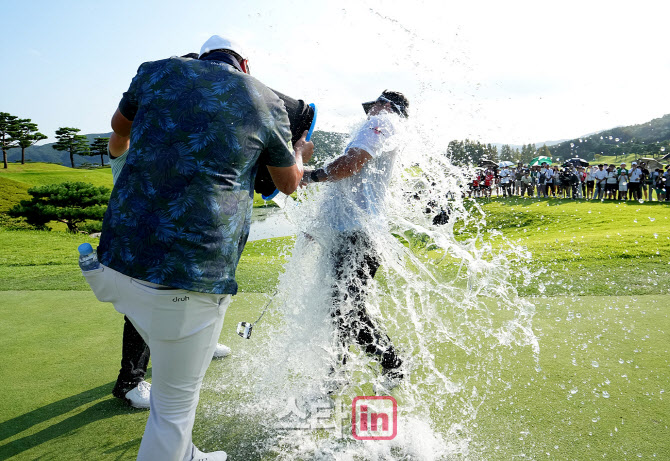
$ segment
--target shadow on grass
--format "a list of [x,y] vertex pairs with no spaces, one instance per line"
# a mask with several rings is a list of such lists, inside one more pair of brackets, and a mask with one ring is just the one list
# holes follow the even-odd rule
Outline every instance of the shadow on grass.
[[[47,442],[77,430],[93,422],[126,413],[140,410],[133,410],[120,400],[107,398],[106,400],[99,402],[80,412],[37,432],[12,441],[0,447],[0,460],[4,460]],[[5,440],[36,426],[75,410],[80,407],[109,396],[114,385],[115,381],[106,384],[52,403],[4,422],[0,424],[0,441]],[[125,443],[129,447],[120,446],[110,450],[127,452],[131,448],[136,450],[140,443],[140,439]]]

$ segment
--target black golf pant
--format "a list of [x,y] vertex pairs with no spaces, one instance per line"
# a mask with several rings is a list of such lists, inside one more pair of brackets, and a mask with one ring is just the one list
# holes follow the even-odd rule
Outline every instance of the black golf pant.
[[113,391],[113,395],[120,398],[124,398],[126,393],[138,385],[145,377],[150,357],[150,351],[148,346],[128,318],[124,316],[125,321],[123,334],[122,353],[121,367],[117,381]]
[[[380,265],[380,260],[371,240],[365,232],[353,232],[340,235],[331,256],[334,264],[335,285],[333,287],[333,309],[331,313],[337,328],[339,340],[345,351],[353,341],[366,353],[377,357],[384,369],[391,369],[399,367],[402,363],[390,339],[379,327],[373,318],[368,315],[365,305],[369,284]],[[346,362],[346,351],[341,361]]]

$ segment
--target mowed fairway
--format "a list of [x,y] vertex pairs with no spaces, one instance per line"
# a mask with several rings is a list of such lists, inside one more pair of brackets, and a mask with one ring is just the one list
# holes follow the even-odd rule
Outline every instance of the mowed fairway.
[[[531,270],[547,269],[532,286],[520,287],[521,293],[533,298],[537,313],[532,324],[540,343],[539,372],[531,354],[523,352],[496,366],[505,385],[492,385],[479,408],[467,459],[669,459],[670,406],[666,397],[670,380],[669,348],[670,229],[669,208],[663,204],[609,203],[511,199],[495,200],[484,205],[489,221],[507,237],[523,244],[532,252]],[[5,357],[0,366],[0,459],[134,459],[149,412],[131,409],[110,395],[119,366],[123,318],[108,304],[98,303],[82,281],[75,259],[76,244],[93,239],[56,232],[0,231],[0,316],[0,345]],[[236,404],[235,396],[215,390],[217,383],[234,378],[240,352],[254,344],[235,335],[237,321],[254,319],[270,293],[291,239],[275,239],[248,244],[239,270],[241,291],[229,309],[220,340],[233,348],[233,356],[213,363],[207,374],[200,408]],[[216,419],[201,411],[197,417],[193,441],[204,450],[225,449],[233,460],[274,459],[270,453],[258,453],[250,448],[265,430],[242,421]],[[452,422],[433,413],[434,418],[445,432]],[[444,356],[437,361],[453,366],[454,357]],[[265,330],[259,327],[253,337],[260,341]],[[465,359],[459,376],[468,376]]]
[[[66,182],[84,182],[99,186],[107,187],[111,190],[113,186],[111,167],[107,166],[93,169],[74,169],[57,164],[35,162],[22,165],[17,163],[10,164],[8,169],[0,169],[0,209],[0,213],[6,211],[21,200],[25,200],[30,198],[27,190],[31,187]],[[259,194],[254,195],[254,207],[269,206],[275,206],[273,202],[264,202]],[[56,224],[53,229],[64,230],[62,225]]]

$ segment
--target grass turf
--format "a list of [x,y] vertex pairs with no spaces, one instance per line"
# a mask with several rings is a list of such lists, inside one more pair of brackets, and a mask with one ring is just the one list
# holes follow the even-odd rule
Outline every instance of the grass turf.
[[[540,372],[531,357],[523,353],[512,356],[496,367],[500,381],[491,384],[478,411],[477,424],[469,452],[477,458],[506,460],[521,455],[531,459],[546,458],[546,453],[559,459],[625,459],[638,457],[666,459],[670,407],[664,394],[670,377],[666,336],[670,324],[666,297],[660,296],[552,298],[538,302],[534,325],[540,340]],[[0,459],[134,459],[148,413],[131,409],[110,395],[119,362],[122,318],[110,305],[98,303],[90,292],[37,291],[29,292],[5,291],[0,299],[0,345],[6,353],[0,368],[3,377],[0,406]],[[207,375],[201,405],[235,405],[235,397],[213,387],[235,375],[237,352],[252,345],[236,336],[234,331],[237,321],[252,318],[267,297],[259,294],[238,295],[228,311],[221,340],[234,348],[233,357],[212,363]],[[250,457],[248,448],[263,428],[250,428],[241,420],[243,431],[220,426],[221,421],[198,412],[194,442],[206,450],[226,449],[233,459],[272,459],[271,453]],[[447,369],[457,366],[456,382],[469,374],[463,363],[455,363],[447,347],[436,360]],[[441,426],[447,427],[454,421],[447,418],[450,405],[442,413],[427,407]],[[453,401],[469,397],[456,394]],[[261,341],[264,329],[255,332]]]
[[[58,183],[69,181],[76,181],[90,183],[96,186],[105,186],[112,190],[113,186],[111,168],[107,166],[93,169],[74,169],[56,164],[34,162],[23,165],[19,164],[11,164],[7,170],[0,169],[0,196],[2,200],[0,204],[0,212],[6,211],[21,200],[28,199],[27,189],[34,186]],[[254,194],[254,207],[275,207],[274,202],[265,202],[259,194]]]
[[[89,289],[78,268],[77,253],[77,245],[89,241],[95,248],[98,240],[82,234],[72,234],[64,232],[26,231],[11,231],[0,229],[0,241],[4,242],[0,247],[0,290],[85,290]],[[240,292],[268,292],[276,285],[285,257],[292,245],[293,239],[288,237],[249,242],[246,246],[239,265],[237,276]]]
[[[670,205],[656,202],[605,202],[563,199],[498,198],[483,203],[488,231],[498,231],[507,239],[524,247],[532,253],[532,258],[522,263],[534,273],[546,269],[531,286],[516,285],[521,295],[617,295],[670,293]],[[473,235],[464,228],[460,239]]]
[[[670,327],[667,309],[669,247],[668,208],[661,204],[575,202],[556,200],[495,199],[484,205],[488,221],[507,238],[520,242],[533,252],[532,269],[548,268],[539,278],[546,287],[542,293],[537,285],[519,288],[527,295],[542,296],[534,300],[538,311],[533,323],[540,340],[540,372],[536,371],[530,354],[522,352],[496,367],[502,382],[511,383],[508,389],[493,383],[479,410],[470,451],[486,459],[509,459],[513,457],[573,459],[625,459],[638,457],[670,458],[667,447],[669,407],[664,396],[669,376],[667,332]],[[98,303],[83,282],[76,265],[76,245],[90,238],[58,232],[0,231],[0,316],[0,344],[6,356],[0,368],[3,377],[0,392],[0,459],[134,459],[148,413],[130,409],[109,395],[119,366],[122,317],[109,306]],[[250,345],[234,335],[236,322],[253,318],[275,284],[290,237],[248,243],[237,274],[241,291],[228,311],[221,340],[239,350]],[[250,427],[256,435],[228,427],[200,412],[196,421],[195,442],[205,449],[226,449],[236,459],[260,459],[250,455],[247,448],[262,428]],[[234,357],[213,364],[206,379],[209,385],[233,376],[237,362]],[[463,359],[436,351],[439,363],[468,375]],[[204,391],[202,404],[235,404],[234,396]],[[446,428],[452,421],[438,412],[433,415]],[[620,296],[584,296],[590,294],[616,294]]]

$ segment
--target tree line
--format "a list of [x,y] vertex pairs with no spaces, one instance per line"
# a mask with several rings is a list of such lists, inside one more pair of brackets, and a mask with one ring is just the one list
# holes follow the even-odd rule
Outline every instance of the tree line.
[[[37,124],[30,119],[23,119],[6,112],[0,112],[0,148],[2,148],[4,169],[8,168],[7,153],[9,149],[22,148],[21,164],[25,164],[25,149],[32,146],[38,142],[47,138],[47,136],[39,132]],[[69,152],[72,169],[75,167],[74,155],[93,156],[100,155],[101,165],[104,165],[104,157],[107,152],[108,137],[96,137],[90,145],[86,136],[78,134],[80,129],[69,127],[60,127],[56,132],[57,142],[52,146],[55,150]]]
[[449,143],[447,150],[447,155],[455,165],[476,165],[485,160],[489,160],[497,163],[503,161],[511,161],[515,163],[521,162],[527,165],[534,157],[543,156],[551,157],[551,152],[548,147],[544,145],[538,149],[535,144],[524,144],[521,149],[513,148],[508,144],[502,145],[500,149],[493,145],[465,139],[464,141],[454,140]]

